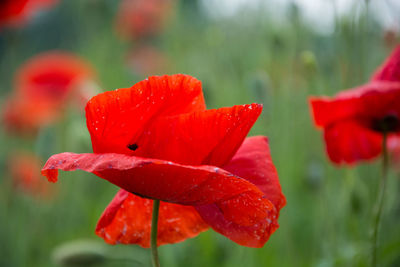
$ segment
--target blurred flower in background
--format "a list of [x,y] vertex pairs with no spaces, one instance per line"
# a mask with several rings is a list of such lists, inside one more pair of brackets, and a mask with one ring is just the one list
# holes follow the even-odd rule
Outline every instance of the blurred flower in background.
[[49,8],[59,2],[56,0],[2,0],[0,3],[0,28],[4,26],[19,27],[23,25],[29,21],[35,14],[44,9]]
[[15,75],[14,88],[12,95],[5,104],[3,112],[3,117],[7,128],[12,131],[34,133],[41,126],[50,123],[59,117],[69,98],[72,98],[84,103],[92,96],[88,91],[93,91],[94,72],[91,66],[82,59],[72,53],[59,51],[52,51],[36,55],[21,66]]
[[330,159],[335,163],[340,164],[352,164],[362,160],[367,160],[372,159],[380,155],[382,151],[383,135],[386,134],[392,138],[400,135],[400,46],[398,46],[390,56],[375,73],[369,83],[351,90],[344,91],[340,93],[332,99],[325,97],[311,98],[310,101],[312,112],[316,126],[323,128],[326,145],[326,149]]
[[167,70],[168,60],[164,53],[154,46],[150,45],[143,44],[133,48],[129,53],[127,57],[127,64],[129,68],[134,72],[132,73],[138,74],[145,77],[156,74],[161,74],[166,68]]
[[120,4],[116,20],[116,27],[117,31],[123,38],[130,39],[139,39],[156,35],[161,32],[167,21],[172,13],[175,1],[171,0],[148,0],[144,1],[140,0],[122,0]]
[[12,182],[15,188],[20,191],[27,194],[37,198],[47,198],[52,197],[57,187],[50,187],[47,181],[43,179],[40,174],[40,170],[43,163],[39,158],[30,152],[23,152],[19,151],[11,154],[8,159],[8,167]]
[[399,36],[399,32],[398,28],[394,27],[392,27],[384,30],[383,35],[383,39],[385,44],[387,48],[392,49],[398,44],[400,40]]

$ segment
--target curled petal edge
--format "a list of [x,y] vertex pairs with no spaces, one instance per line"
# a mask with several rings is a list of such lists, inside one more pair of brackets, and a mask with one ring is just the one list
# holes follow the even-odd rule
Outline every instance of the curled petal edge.
[[[81,170],[92,173],[132,193],[146,198],[157,199],[167,202],[179,204],[196,206],[200,205],[215,204],[222,212],[225,218],[239,225],[248,226],[264,221],[269,217],[269,213],[276,208],[255,185],[222,169],[207,165],[197,166],[183,165],[164,160],[143,158],[121,154],[108,153],[102,154],[78,154],[66,152],[54,155],[48,160],[42,170],[42,174],[51,182],[57,182],[59,169],[66,171]],[[231,210],[243,210],[241,217]],[[250,202],[252,209],[247,210]]]

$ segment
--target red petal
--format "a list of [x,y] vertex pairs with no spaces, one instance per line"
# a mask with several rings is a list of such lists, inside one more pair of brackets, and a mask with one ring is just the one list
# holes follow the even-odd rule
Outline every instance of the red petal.
[[[279,227],[277,221],[280,209],[286,204],[286,199],[282,193],[277,173],[272,161],[269,150],[268,140],[264,137],[253,137],[246,139],[233,158],[224,168],[234,174],[244,178],[257,186],[265,195],[265,196],[271,203],[272,208],[266,211],[266,215],[263,219],[257,222],[242,222],[240,223],[231,221],[229,217],[240,216],[243,209],[233,209],[229,211],[234,214],[229,214],[228,218],[226,211],[222,212],[215,204],[195,207],[204,220],[216,231],[226,236],[241,245],[253,247],[262,247],[269,238],[272,233]],[[246,210],[250,211],[258,208],[249,202]]]
[[332,99],[325,97],[318,98],[313,96],[310,100],[311,109],[314,120],[316,126],[323,127],[335,121],[336,121],[353,116],[359,112],[359,99],[354,98],[353,100]]
[[[47,162],[42,170],[42,174],[53,182],[57,181],[58,169],[69,171],[78,169],[93,173],[128,191],[147,198],[158,199],[168,202],[187,205],[202,205],[214,203],[223,211],[230,211],[233,204],[237,208],[241,208],[241,214],[240,218],[233,214],[230,219],[234,221],[256,221],[265,216],[270,209],[272,205],[268,200],[263,198],[264,194],[253,184],[228,172],[212,166],[196,166],[182,165],[168,161],[142,158],[121,154],[85,154],[63,153],[52,156]],[[248,203],[257,208],[247,211]]]
[[137,154],[143,157],[164,159],[169,160],[183,164],[198,165],[202,164],[207,165],[221,166],[230,160],[243,141],[245,137],[261,112],[262,106],[258,104],[251,104],[211,110],[195,112],[176,116],[165,117],[158,120],[145,131],[140,138],[131,142],[138,145]]
[[[116,244],[120,243],[127,244],[138,244],[146,248],[150,246],[150,237],[153,200],[142,198],[129,193],[121,189],[106,209],[100,219],[96,228],[96,234],[103,238],[108,244]],[[160,204],[157,241],[158,245],[180,242],[188,238],[194,237],[203,231],[208,230],[208,226],[200,217],[193,207],[161,202]]]
[[335,122],[352,118],[372,119],[381,118],[388,114],[395,114],[400,115],[400,83],[394,82],[373,82],[351,90],[347,90],[340,93],[334,98],[321,97],[319,98],[310,98],[310,103],[312,112],[316,126],[325,127]]
[[367,128],[361,125],[357,121],[349,120],[346,121],[335,123],[325,129],[324,134],[327,152],[331,160],[336,163],[339,164],[345,163],[350,164],[360,160],[368,160],[376,157],[381,153],[382,139],[382,135]]
[[398,45],[392,53],[386,60],[377,70],[374,74],[371,79],[373,81],[391,81],[400,82],[400,45]]
[[116,152],[114,153],[134,154],[134,152],[126,147],[132,145],[131,141],[137,139],[156,117],[162,116],[182,114],[198,110],[206,110],[201,88],[201,82],[194,78],[187,75],[178,74],[170,76],[150,77],[146,80],[142,81],[127,89],[121,89],[100,94],[92,98],[87,104],[86,110],[87,125],[91,136],[94,153]]
[[243,178],[247,180],[258,187],[274,205],[279,210],[286,205],[286,200],[282,192],[277,171],[272,161],[268,139],[267,137],[261,136],[252,137],[246,138],[242,145],[229,163],[222,168],[235,175]]

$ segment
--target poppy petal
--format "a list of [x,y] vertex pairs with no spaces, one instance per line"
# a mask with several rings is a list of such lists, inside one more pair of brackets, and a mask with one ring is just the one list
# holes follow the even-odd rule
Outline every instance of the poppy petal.
[[[266,217],[260,222],[243,224],[232,222],[215,204],[199,206],[196,206],[196,209],[205,221],[216,231],[226,236],[241,245],[252,247],[262,247],[269,238],[272,233],[279,227],[277,221],[280,209],[286,204],[286,199],[282,193],[277,173],[272,161],[269,150],[268,138],[260,136],[256,137],[246,138],[243,144],[229,163],[223,167],[224,169],[249,181],[254,184],[264,193],[266,198],[273,204],[274,208],[269,210]],[[242,210],[236,208],[233,212],[239,215]],[[250,204],[247,209],[254,209]]]
[[352,117],[359,112],[359,99],[355,98],[351,100],[347,99],[333,99],[326,97],[310,97],[309,101],[311,108],[312,115],[314,119],[315,125],[319,127],[324,127],[332,122],[340,120],[344,118]]
[[175,116],[164,117],[159,119],[150,126],[138,139],[130,142],[138,145],[137,154],[139,156],[151,158],[159,158],[172,161],[183,164],[198,165],[208,165],[221,166],[227,163],[232,157],[241,144],[262,111],[262,105],[258,104],[252,104],[250,105],[240,105],[228,108],[223,108],[196,112]]
[[388,58],[386,60],[377,70],[373,75],[371,79],[373,81],[391,81],[400,82],[400,45],[398,45]]
[[[274,207],[269,200],[264,198],[264,194],[253,184],[222,169],[212,166],[195,166],[183,165],[167,161],[155,159],[149,159],[126,155],[109,153],[105,154],[86,154],[62,153],[51,156],[42,170],[42,174],[47,177],[49,181],[57,182],[58,170],[71,171],[78,169],[93,173],[129,192],[145,197],[185,205],[202,205],[215,203],[222,212],[226,211],[229,218],[234,221],[253,223],[266,217],[268,212]],[[240,217],[231,212],[233,206],[242,211]],[[253,208],[248,210],[249,202]]]
[[258,187],[274,205],[279,210],[286,205],[286,199],[282,192],[277,171],[273,163],[271,156],[268,138],[264,136],[255,136],[244,139],[245,140],[235,155],[229,163],[222,168],[235,175],[243,178],[247,180]]
[[[96,229],[96,234],[101,237],[109,244],[116,244],[120,243],[127,244],[137,244],[147,249],[150,245],[150,239],[152,212],[153,200],[140,197],[121,189],[116,195],[112,201],[105,210],[98,223]],[[207,230],[209,227],[201,218],[194,208],[190,206],[186,206],[164,202],[160,201],[157,242],[160,245],[180,242],[188,238],[194,237],[203,231]]]
[[315,123],[319,127],[325,127],[338,121],[354,118],[380,118],[389,113],[394,113],[400,116],[400,106],[398,102],[400,98],[400,83],[396,82],[384,82],[374,82],[340,93],[335,98],[322,97],[316,98],[312,97],[309,101],[311,106],[311,110]]
[[86,110],[87,126],[89,130],[91,137],[93,149],[94,153],[104,153],[109,152],[116,153],[120,153],[132,155],[135,152],[128,148],[130,141],[138,137],[152,122],[156,117],[170,115],[174,115],[186,113],[196,110],[206,110],[201,88],[201,82],[191,76],[180,74],[176,75],[154,76],[147,79],[136,84],[131,88],[121,89],[100,94],[94,97],[87,103]]
[[332,161],[338,164],[344,164],[342,163],[352,164],[359,160],[367,160],[375,158],[381,153],[382,145],[382,135],[363,126],[358,121],[350,120],[335,123],[324,129],[324,136],[326,144],[326,149],[329,156]]

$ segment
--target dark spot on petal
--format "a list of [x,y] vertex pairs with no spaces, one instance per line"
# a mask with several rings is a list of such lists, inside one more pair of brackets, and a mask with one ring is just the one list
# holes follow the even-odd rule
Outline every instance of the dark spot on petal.
[[127,146],[130,150],[135,151],[137,148],[138,150],[138,145],[134,143],[135,144],[131,144]]
[[399,131],[400,129],[400,120],[397,115],[393,114],[390,114],[380,119],[374,120],[372,124],[372,128],[376,131],[381,132],[392,132]]

